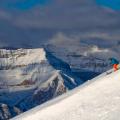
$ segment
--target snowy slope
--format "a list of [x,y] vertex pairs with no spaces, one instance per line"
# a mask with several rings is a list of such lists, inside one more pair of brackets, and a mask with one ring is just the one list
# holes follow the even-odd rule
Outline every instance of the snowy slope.
[[36,108],[21,115],[11,120],[119,120],[120,118],[120,70],[117,70],[119,71],[106,75],[105,73],[96,78],[91,81],[89,81],[85,84],[84,85],[79,87],[71,92],[68,93],[56,99],[41,106],[36,107]]

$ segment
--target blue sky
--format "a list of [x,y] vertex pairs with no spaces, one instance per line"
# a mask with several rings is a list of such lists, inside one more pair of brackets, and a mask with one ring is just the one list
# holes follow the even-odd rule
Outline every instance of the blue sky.
[[115,10],[120,10],[120,0],[96,0],[97,2],[97,4],[107,7],[111,8]]
[[[53,0],[1,0],[0,7],[0,8],[9,9],[10,10],[11,9],[26,10],[27,10],[39,5],[40,6],[45,6],[51,3]],[[115,10],[120,10],[120,0],[96,0],[97,4],[102,6],[111,8]]]
[[39,6],[44,6],[50,3],[52,0],[13,0],[9,1],[3,1],[0,3],[0,7],[6,9],[12,9],[25,10],[30,9],[36,6],[41,5]]

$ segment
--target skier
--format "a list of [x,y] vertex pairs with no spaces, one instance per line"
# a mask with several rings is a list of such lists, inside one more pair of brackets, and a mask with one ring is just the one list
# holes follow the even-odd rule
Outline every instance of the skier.
[[114,71],[117,71],[119,68],[118,69],[119,65],[119,61],[118,60],[114,58],[112,58],[108,59],[112,62],[111,63],[113,66]]

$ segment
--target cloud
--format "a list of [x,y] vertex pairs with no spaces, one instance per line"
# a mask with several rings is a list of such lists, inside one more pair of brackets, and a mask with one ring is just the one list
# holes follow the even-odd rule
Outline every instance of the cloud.
[[118,42],[120,37],[120,35],[116,33],[117,34],[112,33],[114,34],[103,33],[97,32],[92,32],[94,33],[91,32],[87,33],[87,32],[83,34],[82,33],[72,34],[68,34],[68,35],[61,32],[60,32],[55,35],[49,40],[49,44],[51,44],[59,46],[68,46],[66,47],[76,46],[76,47],[86,44],[95,45],[102,48],[106,48],[111,47],[117,45]]
[[[4,42],[9,45],[10,43],[11,45],[15,43],[20,46],[27,44],[34,46],[39,46],[40,43],[49,43],[49,42],[53,37],[55,42],[55,36],[60,36],[59,32],[60,33],[61,33],[65,36],[77,36],[74,39],[78,38],[83,41],[83,40],[87,40],[91,39],[96,40],[118,40],[120,37],[120,23],[119,25],[120,17],[120,12],[118,11],[107,9],[96,4],[95,0],[74,0],[76,1],[70,0],[54,0],[54,2],[43,7],[37,6],[32,8],[25,11],[12,10],[12,11],[7,9],[5,10],[1,8],[0,11],[0,23],[2,26],[0,29],[0,42]],[[74,43],[73,37],[72,39],[65,39],[65,42],[70,41]],[[62,38],[59,38],[59,42],[60,40]],[[5,2],[10,1],[8,0]]]
[[120,16],[119,12],[113,13],[108,12],[108,10],[103,9],[95,4],[95,3],[91,1],[90,3],[88,0],[81,1],[64,0],[55,2],[51,5],[49,7],[43,8],[36,7],[36,8],[24,13],[17,16],[14,22],[15,25],[20,27],[37,28],[44,28],[63,29],[78,29],[82,30],[97,29],[95,28],[102,29],[109,29],[110,26],[114,27],[115,25],[115,28],[120,27],[120,25],[118,25],[118,21],[120,21]]
[[[70,45],[79,46],[80,44],[80,39],[79,35],[75,36],[77,35],[67,35],[61,32],[58,33],[53,36],[53,37],[49,42],[49,44],[57,45],[61,46],[65,45],[63,46],[72,46]],[[68,43],[68,41],[69,41],[69,42]]]

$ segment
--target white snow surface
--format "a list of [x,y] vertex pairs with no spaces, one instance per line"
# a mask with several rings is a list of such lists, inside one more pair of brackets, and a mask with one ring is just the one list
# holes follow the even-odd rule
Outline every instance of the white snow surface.
[[83,85],[66,94],[63,95],[53,100],[35,108],[12,119],[13,120],[120,120],[120,70],[117,71],[112,73],[108,75],[107,75],[104,73],[101,75],[97,77],[92,80],[87,82]]
[[[14,65],[28,64],[33,63],[39,63],[44,60],[46,60],[45,54],[46,54],[43,48],[39,48],[37,49],[24,49],[10,50],[0,49],[0,53],[3,54],[9,54],[9,57],[7,58],[0,58],[0,63],[5,62],[8,64],[9,62],[9,64],[13,62]],[[10,58],[10,55],[11,51],[12,53],[14,56],[15,57],[11,56]]]

